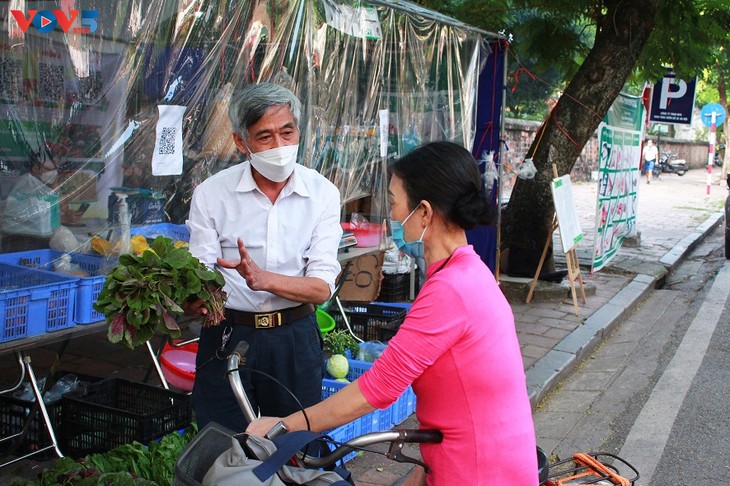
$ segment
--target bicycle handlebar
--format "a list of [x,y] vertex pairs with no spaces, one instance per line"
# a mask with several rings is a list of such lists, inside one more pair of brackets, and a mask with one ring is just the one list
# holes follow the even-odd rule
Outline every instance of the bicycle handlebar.
[[[421,462],[402,454],[401,450],[404,443],[440,443],[444,439],[442,434],[439,430],[394,429],[361,435],[335,448],[331,453],[324,457],[306,456],[300,459],[307,467],[320,468],[331,466],[354,449],[360,448],[380,443],[391,443],[390,449],[386,455],[389,459],[401,462],[410,462],[423,465]],[[248,422],[251,422],[257,418],[242,384],[238,370],[240,364],[245,363],[245,356],[249,348],[247,341],[240,341],[227,359],[227,375],[235,396]],[[280,432],[286,432],[285,428]]]
[[245,341],[241,341],[236,346],[234,350],[229,356],[227,360],[227,375],[237,401],[243,412],[246,419],[249,423],[253,421],[257,418],[255,413],[244,389],[238,372],[239,364],[245,363],[245,356],[249,348],[249,344]]
[[402,454],[401,450],[404,443],[440,443],[443,439],[442,433],[437,430],[399,429],[389,430],[364,434],[338,446],[330,453],[323,457],[304,456],[300,459],[306,467],[315,468],[325,468],[333,465],[344,456],[354,450],[380,443],[392,443],[385,456],[392,460],[421,464],[425,467],[421,462]]

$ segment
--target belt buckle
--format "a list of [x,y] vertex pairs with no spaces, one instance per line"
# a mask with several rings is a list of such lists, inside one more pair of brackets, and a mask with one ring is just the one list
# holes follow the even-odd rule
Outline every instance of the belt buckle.
[[255,329],[263,329],[276,327],[280,326],[282,321],[281,316],[281,312],[274,312],[270,313],[256,314],[255,317]]

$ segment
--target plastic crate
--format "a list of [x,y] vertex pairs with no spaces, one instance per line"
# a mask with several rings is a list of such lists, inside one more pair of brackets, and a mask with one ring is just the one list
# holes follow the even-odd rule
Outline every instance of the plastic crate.
[[[353,332],[360,338],[366,341],[377,341],[382,340],[380,335],[379,328],[386,324],[390,324],[396,326],[403,322],[406,314],[406,310],[400,307],[372,304],[356,303],[345,303],[343,306]],[[332,314],[339,328],[345,328],[344,320],[340,312]]]
[[[363,434],[362,429],[362,425],[363,421],[361,417],[356,420],[326,432],[325,435],[329,436],[336,446],[349,441]],[[346,462],[356,457],[359,452],[355,450],[343,456],[342,461]]]
[[[20,433],[23,429],[34,404],[34,400],[22,399],[9,393],[0,395],[0,436],[5,437]],[[26,434],[22,437],[23,442],[16,447],[16,441],[21,437],[2,443],[0,450],[6,451],[11,449],[17,452],[25,453],[33,451],[51,444],[50,436],[38,408],[32,416]],[[44,402],[55,434],[58,440],[62,426],[62,400],[60,396],[55,402]],[[85,387],[91,383],[99,381],[100,378],[72,373],[80,378],[79,387]],[[71,373],[62,371],[57,373],[58,379]]]
[[90,385],[84,391],[68,393],[63,398],[63,432],[61,436],[62,451],[67,455],[81,456],[94,452],[104,452],[118,446],[136,441],[144,444],[189,425],[192,415],[192,404],[188,395],[145,384],[114,378]]
[[[27,418],[31,412],[34,402],[17,398],[4,394],[0,398],[0,433],[4,438],[22,432]],[[16,443],[20,438],[2,443],[1,451],[8,452],[27,453],[51,444],[50,437],[41,417],[39,408],[34,413],[22,443]],[[62,416],[62,400],[45,404],[51,424],[57,437],[61,428]]]
[[[397,422],[395,422],[395,417],[401,417],[408,408],[403,403],[407,402],[407,391],[393,404],[389,407],[385,409],[377,409],[364,416],[359,418],[360,434],[364,434],[370,432],[390,429],[394,423],[399,423],[403,421],[410,413],[406,415]],[[367,371],[372,365],[372,363],[363,361],[348,359],[349,369],[346,378],[349,382],[354,381]],[[332,395],[348,384],[334,380],[329,378],[325,378],[322,383],[322,398],[323,400]]]
[[[76,253],[67,253],[71,258],[71,264],[77,266],[86,273],[89,277],[78,277],[73,316],[74,322],[78,324],[87,324],[99,321],[104,319],[104,315],[94,310],[93,306],[103,288],[106,278],[105,274],[99,274],[103,263],[103,258],[99,256]],[[56,250],[44,249],[4,254],[0,254],[0,263],[4,263],[54,272],[54,265],[64,253]]]
[[[410,296],[410,285],[411,273],[397,274],[391,274],[383,273],[383,278],[381,282],[380,292],[376,300],[382,302],[400,302],[409,300]],[[418,294],[419,288],[419,271],[416,267],[415,271],[415,283],[414,296]]]
[[164,236],[174,240],[189,241],[189,232],[185,224],[161,223],[151,225],[132,227],[129,233],[133,236],[136,235],[142,235],[149,239],[153,239],[159,236]]
[[3,327],[0,333],[0,342],[12,341],[74,326],[73,313],[76,287],[78,279],[43,271],[0,263],[0,321]]

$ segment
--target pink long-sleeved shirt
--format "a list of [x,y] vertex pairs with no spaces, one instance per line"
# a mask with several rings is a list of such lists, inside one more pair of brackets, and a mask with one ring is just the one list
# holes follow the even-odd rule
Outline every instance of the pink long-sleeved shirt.
[[422,429],[439,429],[445,437],[441,444],[421,444],[423,461],[431,468],[428,485],[487,485],[534,486],[538,484],[535,434],[522,359],[511,309],[488,268],[469,245],[457,249],[444,267],[438,271],[444,260],[433,263],[427,269],[427,280],[403,323],[383,354],[357,382],[369,404],[379,408],[388,407],[411,383],[417,398],[416,415]]

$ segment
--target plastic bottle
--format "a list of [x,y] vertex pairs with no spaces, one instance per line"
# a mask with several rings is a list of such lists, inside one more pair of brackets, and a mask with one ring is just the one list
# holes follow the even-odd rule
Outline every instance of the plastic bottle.
[[117,194],[118,202],[118,219],[119,227],[118,240],[114,243],[118,254],[131,253],[130,218],[127,201],[127,194]]

